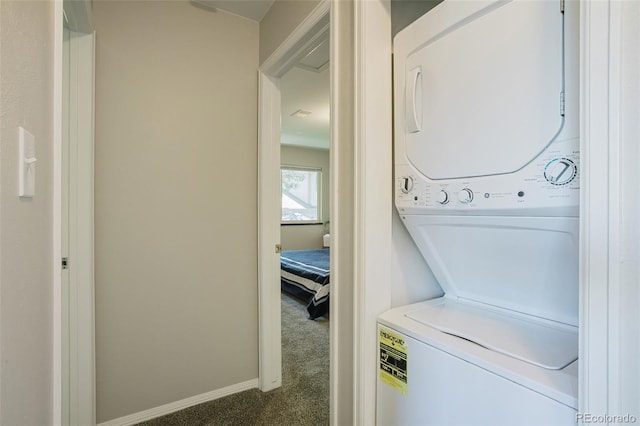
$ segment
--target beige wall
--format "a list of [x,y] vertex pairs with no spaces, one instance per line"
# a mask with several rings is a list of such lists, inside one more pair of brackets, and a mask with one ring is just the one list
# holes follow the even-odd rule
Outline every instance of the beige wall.
[[95,187],[97,410],[98,423],[258,378],[257,259],[257,101],[258,23],[221,12],[214,13],[192,6],[186,1],[94,1],[94,23],[97,33]]
[[[281,161],[282,165],[289,165],[319,168],[322,170],[322,196],[321,194],[322,218],[323,222],[329,220],[329,216],[330,206],[329,202],[330,162],[329,151],[325,150],[283,145],[281,146]],[[322,236],[324,232],[322,225],[281,225],[281,243],[284,250],[316,249],[322,247]]]
[[320,2],[320,0],[276,0],[260,23],[260,36],[259,63],[262,64],[280,45],[293,31],[311,12]]
[[[52,318],[52,246],[52,216],[53,112],[53,2],[39,1],[15,1],[1,0],[0,6],[0,261],[0,425],[47,425],[53,423],[52,406]],[[18,126],[23,126],[35,136],[37,162],[36,193],[33,199],[20,199],[17,195],[18,181]]]

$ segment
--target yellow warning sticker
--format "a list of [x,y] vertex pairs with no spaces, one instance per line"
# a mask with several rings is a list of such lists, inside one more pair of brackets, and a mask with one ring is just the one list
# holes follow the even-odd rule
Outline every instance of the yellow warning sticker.
[[408,351],[403,337],[387,329],[379,328],[379,350],[380,372],[380,378],[382,382],[402,392],[402,394],[407,395],[408,389],[407,381],[408,377],[407,370],[408,362]]

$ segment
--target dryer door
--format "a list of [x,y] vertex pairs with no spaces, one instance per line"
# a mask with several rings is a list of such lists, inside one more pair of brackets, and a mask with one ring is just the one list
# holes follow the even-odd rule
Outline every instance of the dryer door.
[[510,2],[481,2],[485,7],[465,16],[458,16],[465,11],[457,2],[445,2],[418,22],[424,38],[419,41],[397,38],[396,43],[414,44],[415,48],[403,46],[411,52],[406,59],[404,101],[397,106],[404,109],[404,123],[396,124],[405,127],[406,158],[423,174],[432,179],[445,179],[503,174],[517,171],[535,158],[557,135],[562,128],[561,97],[563,90],[563,17],[558,2],[515,0]]

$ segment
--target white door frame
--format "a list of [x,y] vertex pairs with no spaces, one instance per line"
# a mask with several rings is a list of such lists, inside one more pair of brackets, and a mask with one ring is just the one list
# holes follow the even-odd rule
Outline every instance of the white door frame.
[[[63,276],[67,274],[68,289],[63,288],[63,294],[69,297],[62,302],[63,318],[68,314],[67,321],[63,321],[63,326],[68,326],[68,339],[63,339],[69,344],[63,346],[63,360],[68,359],[68,393],[63,394],[63,402],[67,396],[68,424],[95,424],[94,290],[94,229],[93,225],[94,211],[93,189],[94,81],[94,34],[82,34],[73,32],[69,41],[70,55],[70,131],[67,149],[62,150],[69,155],[63,158],[63,170],[68,169],[67,208],[68,226],[68,246],[63,248],[63,257],[68,257],[68,269],[63,270]],[[63,419],[67,418],[63,407]]]
[[[53,399],[53,423],[57,425],[76,424],[95,425],[94,278],[93,187],[95,35],[92,31],[90,0],[64,2],[64,8],[71,36],[66,43],[63,39],[63,1],[55,1],[56,22],[54,30],[54,166],[53,235],[54,329],[53,358],[54,362]],[[69,72],[69,85],[63,84],[64,68]],[[70,52],[68,64],[63,64],[65,47]],[[68,257],[68,269],[62,269],[61,262],[63,257]],[[64,100],[68,101],[68,115],[63,114]],[[68,118],[68,130],[64,130],[64,118]]]
[[[630,122],[637,123],[636,113],[640,108],[638,81],[628,74],[636,74],[639,66],[637,32],[640,19],[640,9],[635,2],[608,1],[581,1],[581,165],[580,312],[580,351],[579,412],[612,416],[630,414],[640,418],[640,391],[637,384],[640,377],[637,358],[640,347],[640,315],[637,308],[640,297],[638,286],[639,259],[638,238],[640,231],[640,196],[637,191],[640,174],[636,169],[640,157],[637,146],[640,131],[622,120],[626,117]],[[625,40],[635,40],[635,54],[622,51]],[[623,87],[629,92],[623,97]],[[625,74],[630,81],[623,81]]]
[[52,386],[52,422],[54,426],[62,425],[63,388],[62,371],[63,360],[62,345],[62,273],[60,261],[62,257],[62,162],[63,116],[63,52],[64,48],[63,33],[63,0],[55,0],[54,5],[54,41],[53,64],[53,132],[52,136],[53,146],[53,200],[52,204],[53,244],[52,275],[53,290],[52,349],[53,375]]
[[281,386],[282,377],[280,283],[280,257],[275,248],[280,242],[280,225],[281,219],[280,198],[280,133],[281,99],[279,83],[281,78],[301,57],[309,45],[328,29],[329,21],[330,0],[323,0],[274,52],[262,65],[259,72],[259,118],[258,165],[258,248],[259,308],[259,386],[262,391],[268,391]]
[[280,387],[282,382],[281,373],[281,315],[279,294],[276,287],[280,284],[279,255],[275,249],[276,245],[280,243],[279,210],[273,195],[279,186],[280,150],[279,144],[280,130],[280,93],[277,78],[271,77],[259,72],[259,90],[260,96],[259,107],[258,182],[258,265],[259,349],[259,388],[264,392]]
[[393,193],[392,120],[392,50],[390,8],[390,0],[360,1],[355,3],[355,135],[354,139],[355,165],[355,177],[354,282],[354,421],[354,425],[375,425],[376,416],[376,393],[378,364],[377,341],[377,317],[391,307],[391,265]]

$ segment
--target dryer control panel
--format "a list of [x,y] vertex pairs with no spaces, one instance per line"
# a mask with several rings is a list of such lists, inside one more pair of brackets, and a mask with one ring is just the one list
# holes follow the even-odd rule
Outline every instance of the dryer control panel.
[[521,169],[512,173],[483,177],[436,180],[432,180],[422,175],[411,164],[396,164],[395,189],[396,206],[401,214],[471,214],[512,215],[577,216],[579,204],[579,139],[570,139],[561,142],[557,141],[553,143],[531,162]]

